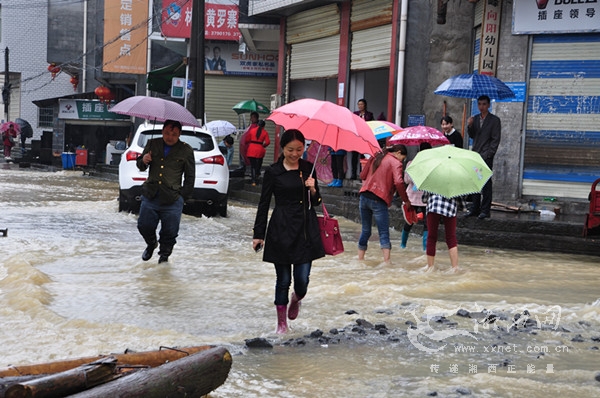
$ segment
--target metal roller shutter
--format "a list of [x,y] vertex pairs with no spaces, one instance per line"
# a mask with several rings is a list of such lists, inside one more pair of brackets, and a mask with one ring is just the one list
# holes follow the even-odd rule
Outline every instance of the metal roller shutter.
[[335,77],[338,73],[338,59],[340,47],[340,35],[333,36],[295,44],[292,45],[291,54],[290,80]]
[[473,63],[472,67],[474,72],[476,73],[478,72],[480,55],[481,43],[481,25],[475,29],[474,55],[473,59]]
[[600,34],[572,34],[534,36],[531,60],[524,157],[523,194],[528,195],[554,196],[578,198],[587,198],[591,184],[600,174]]
[[[254,98],[257,101],[269,107],[270,105],[270,95],[276,93],[277,87],[277,78],[253,77],[237,76],[233,77],[229,76],[225,76],[205,75],[205,109],[207,121],[218,120],[226,120],[230,122],[240,129],[242,128],[241,119],[232,109],[234,105],[243,100]],[[266,121],[265,127],[269,134],[271,141],[264,159],[264,165],[272,163],[274,158],[275,134],[275,126],[271,121]],[[233,162],[234,166],[238,164],[238,148],[236,144],[236,151]],[[249,123],[249,114],[245,114],[245,118],[246,124]],[[261,119],[265,118],[269,115],[260,114]]]
[[360,70],[390,67],[392,24],[386,25],[354,32],[352,36],[351,49],[351,70]]
[[293,44],[331,36],[340,34],[340,14],[338,6],[335,4],[317,8],[295,14],[287,18],[286,43]]
[[392,18],[393,4],[392,0],[355,0],[352,2],[351,21],[351,31],[355,32],[360,30],[372,28],[378,26],[387,25],[392,23]]
[[480,26],[481,24],[482,26],[483,20],[484,2],[479,0],[475,6],[474,21],[473,28]]

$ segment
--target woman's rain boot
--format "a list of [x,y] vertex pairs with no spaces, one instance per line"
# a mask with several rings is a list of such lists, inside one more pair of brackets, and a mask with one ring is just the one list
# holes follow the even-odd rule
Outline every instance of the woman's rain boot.
[[301,299],[293,292],[292,296],[288,311],[288,317],[290,320],[294,320],[297,318],[301,304]]
[[427,243],[428,231],[424,231],[422,240],[423,250],[426,251],[427,247]]
[[337,187],[337,183],[338,179],[333,179],[333,181],[326,186],[330,187]]
[[277,320],[278,318],[276,334],[283,334],[287,333],[288,329],[287,324],[287,305],[278,305],[276,306],[277,312]]
[[409,232],[404,230],[402,232],[401,239],[401,243],[400,247],[404,249],[405,247],[406,249],[407,241],[409,236]]

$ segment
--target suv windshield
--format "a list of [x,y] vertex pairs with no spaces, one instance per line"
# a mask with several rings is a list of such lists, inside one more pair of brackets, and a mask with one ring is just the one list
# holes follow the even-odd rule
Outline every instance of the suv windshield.
[[[214,149],[213,137],[208,134],[200,132],[194,132],[183,130],[180,137],[180,140],[188,144],[196,151],[210,151]],[[162,132],[159,130],[149,130],[141,133],[137,143],[140,147],[144,148],[150,139],[162,137]]]

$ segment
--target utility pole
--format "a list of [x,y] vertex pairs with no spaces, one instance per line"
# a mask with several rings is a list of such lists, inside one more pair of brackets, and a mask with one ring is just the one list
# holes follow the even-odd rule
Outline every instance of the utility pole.
[[5,121],[9,121],[9,114],[10,94],[11,86],[10,82],[9,69],[9,49],[7,46],[5,49],[5,72],[4,85],[2,89],[2,96],[4,104]]
[[190,70],[189,76],[193,83],[193,87],[191,93],[191,100],[188,105],[190,110],[197,118],[202,119],[203,125],[206,121],[204,119],[205,107],[204,61],[205,56],[204,45],[204,20],[205,9],[204,0],[193,0],[192,21],[192,25],[190,45],[190,62],[189,66]]

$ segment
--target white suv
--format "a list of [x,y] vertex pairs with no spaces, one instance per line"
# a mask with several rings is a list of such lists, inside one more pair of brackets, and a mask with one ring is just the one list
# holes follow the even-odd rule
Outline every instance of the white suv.
[[[196,174],[192,199],[185,204],[184,209],[185,214],[203,214],[209,216],[219,215],[223,217],[227,217],[227,206],[229,178],[229,169],[215,139],[208,130],[184,126],[181,132],[180,140],[188,144],[193,148],[196,166]],[[136,165],[137,158],[142,152],[149,139],[162,137],[162,124],[145,123],[139,126],[128,149],[122,154],[119,166],[119,211],[138,213],[141,203],[142,185],[148,176],[148,171],[141,172]]]

